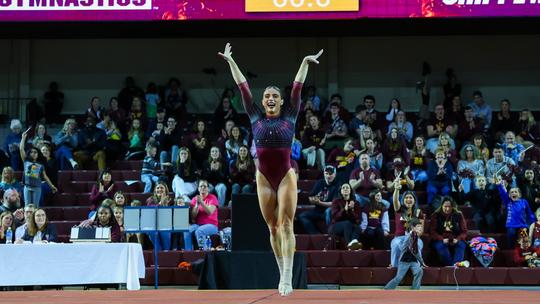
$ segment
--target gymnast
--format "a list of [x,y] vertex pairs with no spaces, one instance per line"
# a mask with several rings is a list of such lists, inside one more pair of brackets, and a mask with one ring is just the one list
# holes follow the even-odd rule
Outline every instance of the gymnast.
[[290,164],[291,146],[295,130],[295,125],[300,108],[302,87],[306,77],[310,63],[319,63],[317,59],[322,55],[323,49],[315,55],[305,56],[294,80],[290,101],[285,102],[281,95],[280,89],[274,86],[267,87],[264,91],[262,101],[263,111],[253,102],[251,93],[246,79],[232,57],[231,46],[228,42],[223,53],[218,53],[223,59],[229,63],[232,75],[241,92],[244,107],[249,116],[256,147],[259,164],[256,175],[257,194],[262,215],[270,230],[270,242],[279,268],[280,278],[278,289],[281,296],[286,296],[292,293],[292,272],[295,247],[295,238],[293,230],[293,222],[297,204],[297,183],[295,173]]

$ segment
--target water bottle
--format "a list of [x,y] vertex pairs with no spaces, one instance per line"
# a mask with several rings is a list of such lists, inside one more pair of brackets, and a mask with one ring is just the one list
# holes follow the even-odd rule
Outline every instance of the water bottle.
[[5,237],[6,235],[6,244],[12,244],[13,232],[10,226],[6,232]]
[[210,251],[212,248],[212,242],[210,236],[206,236],[205,249],[206,251]]

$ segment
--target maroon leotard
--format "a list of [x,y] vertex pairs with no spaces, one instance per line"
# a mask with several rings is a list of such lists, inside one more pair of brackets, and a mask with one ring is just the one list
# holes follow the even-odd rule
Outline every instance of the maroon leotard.
[[268,118],[262,110],[257,105],[253,103],[252,96],[247,81],[238,85],[242,96],[244,107],[250,119],[259,163],[258,171],[264,175],[271,185],[274,190],[277,191],[280,183],[291,167],[290,160],[292,139],[293,141],[295,126],[300,107],[301,99],[301,92],[303,83],[297,82],[293,83],[290,102],[285,102],[281,108],[280,116],[275,118]]

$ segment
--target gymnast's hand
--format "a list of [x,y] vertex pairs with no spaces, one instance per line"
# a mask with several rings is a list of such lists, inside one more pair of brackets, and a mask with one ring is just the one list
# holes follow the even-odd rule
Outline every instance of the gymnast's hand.
[[323,54],[324,50],[322,48],[317,54],[313,55],[309,55],[304,58],[304,61],[308,63],[312,63],[319,64],[318,58]]
[[231,50],[232,48],[230,43],[227,43],[223,52],[218,52],[218,55],[222,57],[225,61],[230,62],[234,61],[232,57],[232,52]]

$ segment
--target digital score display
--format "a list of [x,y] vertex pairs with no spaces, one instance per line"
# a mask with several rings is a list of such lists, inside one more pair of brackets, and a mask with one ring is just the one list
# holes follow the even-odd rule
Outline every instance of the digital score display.
[[246,0],[246,12],[329,12],[352,11],[359,11],[359,0]]

